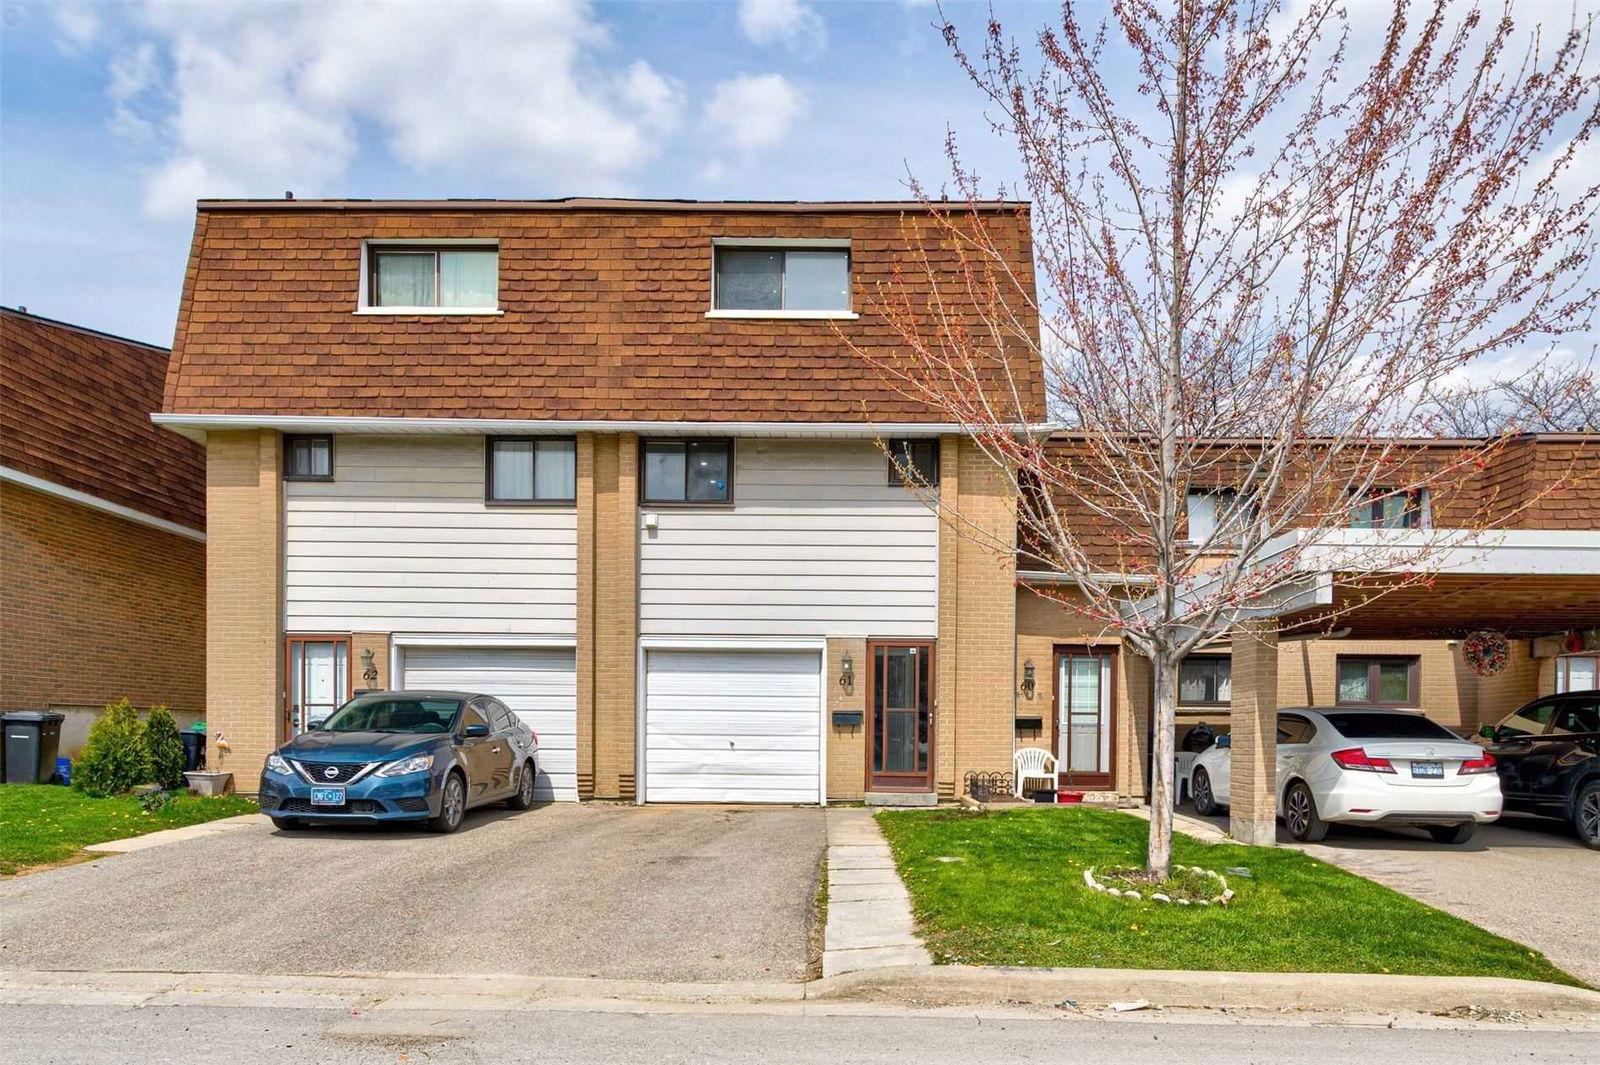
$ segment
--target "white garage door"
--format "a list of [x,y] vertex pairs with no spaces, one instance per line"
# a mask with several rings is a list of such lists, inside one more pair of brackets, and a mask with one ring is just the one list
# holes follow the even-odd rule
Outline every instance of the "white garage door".
[[575,657],[572,649],[406,647],[403,651],[403,687],[413,690],[435,689],[480,693],[500,699],[538,734],[540,746],[536,795],[541,799],[576,800],[576,716]]
[[655,802],[819,803],[820,799],[820,654],[811,652],[649,650],[647,654],[645,799]]

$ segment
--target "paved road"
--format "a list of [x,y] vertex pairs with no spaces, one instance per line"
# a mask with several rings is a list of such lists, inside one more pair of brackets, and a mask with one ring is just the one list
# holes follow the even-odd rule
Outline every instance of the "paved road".
[[0,1062],[34,1065],[124,1065],[135,1060],[175,1065],[213,1065],[218,1061],[247,1061],[255,1065],[334,1065],[381,1062],[476,1063],[537,1061],[544,1065],[604,1062],[619,1065],[674,1065],[678,1063],[888,1065],[934,1061],[1049,1062],[1053,1065],[1337,1065],[1341,1063],[1471,1061],[1593,1064],[1596,1033],[1480,1028],[1474,1030],[1110,1021],[1063,1016],[1051,1019],[898,1015],[814,1016],[708,1013],[651,1014],[578,1012],[410,1013],[401,1018],[356,1016],[325,1010],[192,1007],[0,1006]]
[[[1557,965],[1591,985],[1600,986],[1600,855],[1578,843],[1570,824],[1510,813],[1492,826],[1480,826],[1469,843],[1460,846],[1440,845],[1417,830],[1387,830],[1335,825],[1323,844],[1300,845],[1305,851],[1545,953]],[[1279,825],[1279,843],[1294,843]],[[1226,817],[1206,819],[1226,829]]]
[[513,973],[688,981],[800,980],[810,960],[809,935],[817,871],[825,843],[822,810],[556,804],[515,815],[503,810],[473,812],[456,835],[360,828],[279,833],[267,824],[0,882],[0,969],[215,971],[254,973],[395,971]]

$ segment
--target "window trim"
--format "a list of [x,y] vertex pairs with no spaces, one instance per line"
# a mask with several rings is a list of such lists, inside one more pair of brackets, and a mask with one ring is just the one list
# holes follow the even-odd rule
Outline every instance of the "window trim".
[[[1420,708],[1420,655],[1395,655],[1340,654],[1336,656],[1333,684],[1334,688],[1334,702],[1336,706]],[[1383,700],[1375,697],[1379,690],[1379,667],[1386,663],[1404,663],[1408,665],[1408,698],[1403,701]],[[1341,696],[1339,679],[1344,661],[1363,661],[1367,663],[1367,692],[1372,698],[1361,700],[1346,700]]]
[[[690,509],[695,508],[731,508],[735,503],[737,438],[727,436],[640,437],[638,447],[637,500],[641,507]],[[673,442],[688,444],[726,443],[728,458],[728,491],[726,500],[716,501],[676,500],[658,500],[649,498],[647,494],[646,461],[646,448],[652,443],[668,443]],[[687,456],[685,470],[685,496],[687,496]]]
[[[912,438],[890,438],[885,442],[889,453],[886,457],[888,487],[911,488],[921,487],[936,488],[940,485],[941,457],[940,439],[934,437],[916,437]],[[913,444],[928,444],[932,446],[932,476],[925,479],[922,484],[912,484],[905,481],[892,454],[904,446]]]
[[[281,474],[284,481],[308,482],[331,482],[335,480],[336,468],[336,456],[335,433],[287,433],[282,436]],[[294,442],[325,440],[328,446],[329,470],[327,475],[307,474],[294,474],[290,472],[289,458]]]
[[[577,502],[576,453],[576,436],[562,435],[485,435],[484,440],[484,505],[491,507],[528,508],[575,507]],[[573,443],[575,471],[573,496],[567,498],[555,499],[499,499],[494,497],[494,480],[493,473],[494,445],[498,442],[530,442],[535,444],[534,463],[534,478],[537,485],[537,444],[542,441],[569,441]]]
[[[501,307],[499,256],[501,245],[498,238],[462,238],[370,239],[361,242],[357,306],[353,313],[359,315],[452,316],[503,316],[505,312]],[[430,252],[435,254],[437,280],[437,253],[443,250],[494,250],[497,257],[496,286],[496,305],[491,307],[387,306],[374,304],[375,251]]]
[[[1216,653],[1200,652],[1187,655],[1180,661],[1177,679],[1179,695],[1176,705],[1184,707],[1222,708],[1231,707],[1231,699],[1221,700],[1205,700],[1185,699],[1182,695],[1183,665],[1190,660],[1201,660],[1213,662],[1227,661],[1230,666],[1230,684],[1231,682],[1231,653]],[[1213,677],[1213,687],[1215,687],[1215,677]]]
[[[836,238],[740,238],[720,237],[712,239],[709,260],[709,303],[705,318],[710,319],[741,320],[856,320],[861,316],[854,310],[854,257],[850,239]],[[823,251],[844,251],[846,259],[847,280],[846,293],[847,305],[842,309],[805,310],[781,308],[766,309],[721,308],[718,304],[717,263],[720,249],[734,250]]]

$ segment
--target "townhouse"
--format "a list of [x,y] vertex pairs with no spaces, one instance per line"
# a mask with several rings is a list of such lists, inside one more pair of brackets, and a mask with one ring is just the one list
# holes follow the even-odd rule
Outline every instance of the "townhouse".
[[[1017,552],[1017,514],[1005,480],[946,417],[894,387],[899,338],[874,301],[888,281],[956,317],[978,318],[957,264],[919,204],[569,201],[218,201],[201,203],[159,423],[205,445],[209,532],[206,684],[212,731],[241,790],[252,790],[265,754],[362,688],[478,689],[503,698],[541,734],[541,795],[566,800],[928,803],[960,793],[969,773],[1009,771],[1014,748],[1045,745],[1061,755],[1063,785],[1108,796],[1139,799],[1147,792],[1151,677],[1141,659],[1061,605],[1073,593]],[[1592,438],[1513,440],[1451,500],[1352,517],[1353,534],[1400,534],[1471,511],[1508,530],[1506,548],[1463,562],[1462,588],[1353,612],[1332,637],[1288,624],[1284,640],[1207,648],[1183,668],[1180,742],[1194,726],[1259,730],[1277,702],[1376,701],[1418,706],[1463,729],[1592,666],[1600,608]],[[1026,204],[979,205],[1012,273],[1032,287]],[[1453,638],[1491,626],[1518,636],[1510,669],[1490,678],[1470,673]],[[1043,419],[1044,376],[1027,351],[994,351],[1003,365]],[[1191,522],[1203,523],[1221,485],[1196,488]],[[1341,594],[1339,573],[1309,575],[1316,596]],[[1268,741],[1235,748],[1270,760]],[[925,256],[932,273],[895,271]]]
[[[1003,541],[1014,536],[1014,514],[1001,478],[940,414],[908,399],[850,346],[893,360],[896,336],[872,307],[874,294],[914,252],[948,262],[920,205],[899,203],[752,204],[574,200],[533,202],[254,201],[201,203],[160,423],[205,444],[210,525],[207,633],[210,726],[241,789],[251,790],[266,753],[361,688],[403,687],[492,691],[531,721],[543,742],[542,795],[669,801],[816,802],[829,797],[925,802],[953,794],[964,771],[1008,764],[1012,738],[1015,561],[941,525],[924,488],[900,483],[906,469]],[[1014,272],[1031,285],[1029,225],[1025,204],[980,205]],[[958,315],[975,313],[955,269],[927,295]],[[1041,397],[1043,379],[1025,354],[999,353]]]

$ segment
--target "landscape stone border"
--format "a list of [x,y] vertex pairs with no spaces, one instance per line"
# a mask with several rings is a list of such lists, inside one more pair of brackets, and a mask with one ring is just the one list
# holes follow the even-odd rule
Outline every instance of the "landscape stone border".
[[1148,901],[1186,906],[1194,905],[1207,908],[1212,905],[1225,906],[1232,900],[1235,894],[1221,874],[1203,867],[1179,865],[1172,865],[1173,871],[1189,871],[1205,875],[1217,881],[1221,888],[1221,893],[1209,900],[1205,899],[1195,902],[1185,899],[1174,899],[1164,893],[1154,892],[1147,896],[1135,889],[1121,889],[1104,884],[1094,877],[1095,867],[1088,867],[1083,874],[1086,887],[1113,897],[1118,897],[1138,901]]

